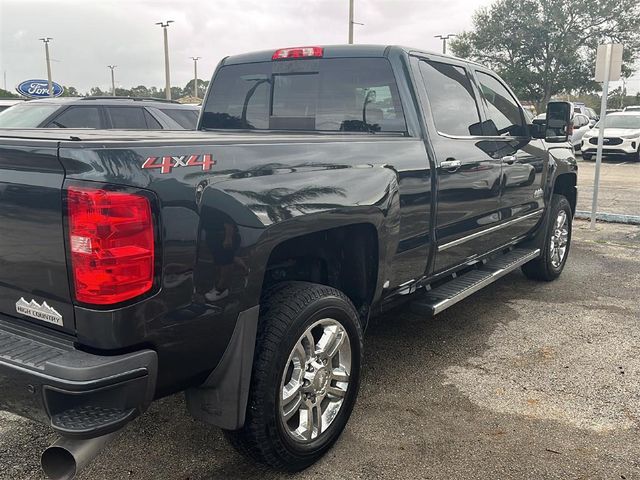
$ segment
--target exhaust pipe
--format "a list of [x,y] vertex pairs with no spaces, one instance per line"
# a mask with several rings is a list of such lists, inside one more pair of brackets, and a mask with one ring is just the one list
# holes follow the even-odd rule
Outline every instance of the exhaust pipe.
[[70,480],[74,478],[76,474],[92,461],[106,445],[111,440],[116,436],[118,432],[114,432],[97,438],[82,440],[62,437],[46,449],[43,453],[41,459],[41,466],[46,476],[51,479],[58,480]]

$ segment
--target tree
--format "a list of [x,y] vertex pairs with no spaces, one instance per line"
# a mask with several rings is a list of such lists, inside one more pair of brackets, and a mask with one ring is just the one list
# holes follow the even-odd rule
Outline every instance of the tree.
[[103,96],[110,95],[110,93],[109,92],[105,92],[100,89],[100,87],[93,87],[90,89],[89,96]]
[[[210,81],[206,80],[198,79],[198,97],[203,98]],[[194,80],[192,79],[187,83],[183,89],[184,96],[194,96]]]
[[475,60],[497,71],[515,91],[520,99],[534,102],[539,111],[544,111],[545,104],[555,95],[562,92],[586,93],[600,90],[599,85],[592,80],[595,68],[595,52],[598,44],[611,42],[624,44],[624,74],[630,75],[630,67],[640,54],[640,3],[636,0],[614,0],[606,2],[599,0],[497,0],[492,6],[477,10],[473,18],[473,29],[462,34],[451,43],[452,52],[458,56]]
[[146,86],[142,85],[138,85],[138,86],[132,88],[130,91],[129,95],[135,97],[149,97],[153,96],[150,91]]
[[2,89],[0,89],[0,98],[17,98],[20,96],[9,91]]
[[63,86],[63,92],[61,96],[64,97],[76,97],[80,96],[80,95],[76,88],[72,86],[71,87]]
[[[183,92],[181,87],[172,86],[170,91],[171,93],[171,99],[177,99],[183,97]],[[166,89],[162,88],[156,90],[156,94],[152,96],[163,99],[165,98],[165,90]]]

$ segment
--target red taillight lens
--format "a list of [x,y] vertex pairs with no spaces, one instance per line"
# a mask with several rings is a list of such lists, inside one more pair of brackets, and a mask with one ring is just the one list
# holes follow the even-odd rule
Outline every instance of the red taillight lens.
[[290,59],[294,58],[317,57],[323,57],[323,47],[302,47],[288,48],[276,50],[272,56],[272,60]]
[[71,187],[67,192],[71,258],[76,300],[85,303],[102,305],[113,304],[128,300],[149,291],[153,285],[154,269],[154,233],[150,202],[147,198],[141,195],[95,189]]

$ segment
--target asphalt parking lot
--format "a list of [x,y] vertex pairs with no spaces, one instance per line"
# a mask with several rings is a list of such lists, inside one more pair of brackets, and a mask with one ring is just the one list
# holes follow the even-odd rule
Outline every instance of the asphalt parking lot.
[[[640,227],[600,223],[595,233],[589,230],[586,222],[576,221],[570,260],[562,277],[556,282],[542,285],[528,280],[517,271],[431,320],[425,320],[401,308],[373,321],[366,337],[364,375],[360,397],[350,423],[339,442],[319,463],[299,475],[283,475],[258,467],[239,456],[224,441],[218,429],[193,421],[186,413],[181,395],[161,400],[123,432],[82,475],[82,479],[276,479],[321,478],[344,479],[398,478],[519,479],[523,478],[622,479],[640,478],[640,272]],[[39,454],[54,438],[47,428],[0,412],[0,479],[40,479]]]
[[[598,212],[614,213],[640,216],[640,162],[633,162],[626,159],[604,159],[601,167],[599,192],[598,197]],[[578,183],[579,187],[578,198],[578,210],[591,211],[595,170],[595,160],[585,161],[578,155],[579,168],[578,173]]]

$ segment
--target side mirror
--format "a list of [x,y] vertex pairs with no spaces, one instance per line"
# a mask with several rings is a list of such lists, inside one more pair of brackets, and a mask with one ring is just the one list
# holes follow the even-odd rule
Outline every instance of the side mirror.
[[537,139],[544,139],[546,134],[546,125],[545,120],[541,119],[534,119],[532,123],[528,125],[529,133],[529,137]]
[[547,106],[546,115],[546,125],[545,140],[550,143],[562,143],[568,141],[573,129],[573,126],[571,117],[573,110],[571,102],[563,102],[549,102]]

